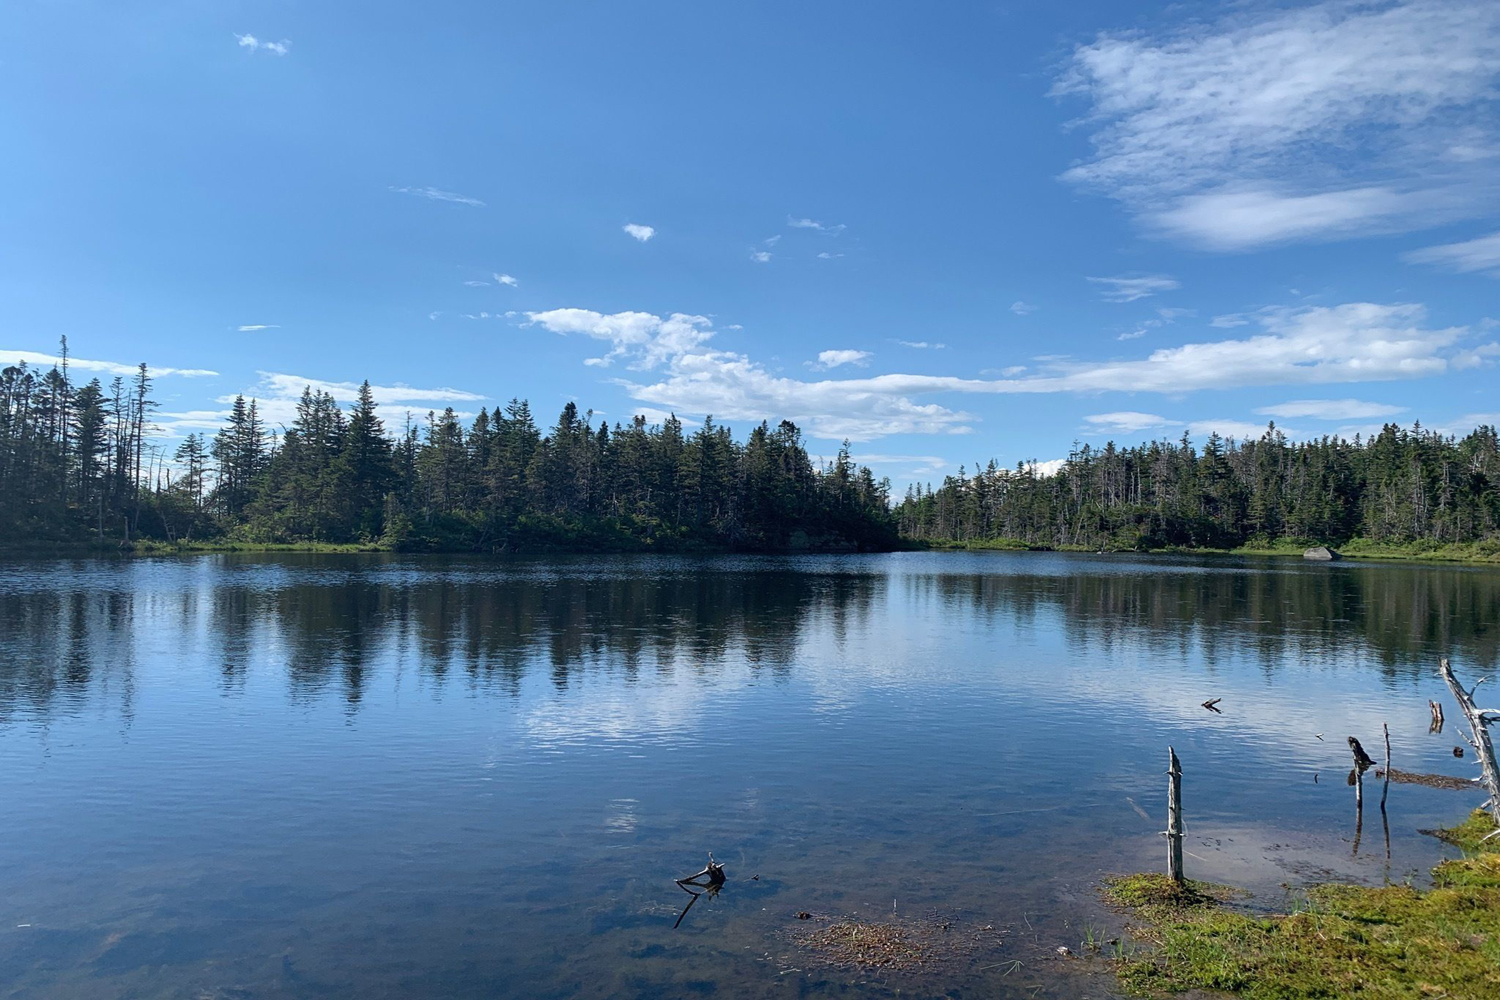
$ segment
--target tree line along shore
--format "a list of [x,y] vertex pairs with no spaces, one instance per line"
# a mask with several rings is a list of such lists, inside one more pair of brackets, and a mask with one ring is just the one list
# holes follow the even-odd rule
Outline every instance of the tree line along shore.
[[1391,425],[1368,437],[1290,441],[1272,426],[1257,440],[1153,441],[1130,447],[1080,445],[1054,470],[1045,473],[1033,462],[960,470],[937,485],[914,485],[895,503],[889,483],[852,459],[846,442],[831,462],[815,462],[794,423],[761,423],[741,439],[710,418],[691,430],[675,417],[650,425],[643,416],[612,426],[569,403],[545,430],[521,399],[462,418],[450,408],[389,429],[366,382],[347,407],[326,390],[305,389],[289,426],[267,427],[255,400],[236,397],[220,429],[170,440],[154,434],[153,376],[144,364],[131,376],[75,384],[66,367],[41,370],[22,364],[0,370],[0,527],[6,548],[267,549],[390,549],[408,551],[877,551],[916,547],[1027,548],[1072,550],[1294,553],[1313,541],[1366,557],[1500,561],[1500,452],[1495,426],[1479,426],[1462,437]]

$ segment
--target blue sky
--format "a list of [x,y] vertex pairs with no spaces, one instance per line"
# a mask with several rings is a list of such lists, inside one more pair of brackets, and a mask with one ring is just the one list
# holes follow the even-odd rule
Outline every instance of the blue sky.
[[1500,419],[1495,363],[1500,359],[1500,5],[1487,0],[1300,4],[782,3],[176,2],[141,4],[16,0],[6,6],[0,65],[0,361],[46,361],[64,334],[81,369],[103,375],[143,360],[158,369],[164,436],[214,427],[235,392],[255,395],[276,422],[305,385],[374,382],[390,419],[449,405],[464,413],[522,395],[546,423],[569,398],[615,422],[638,412],[725,421],[742,433],[761,419],[796,419],[814,451],[830,455],[841,438],[899,485],[984,461],[1057,460],[1078,441],[1253,433],[1271,418],[1295,436],[1364,432],[1388,419],[1460,431]]

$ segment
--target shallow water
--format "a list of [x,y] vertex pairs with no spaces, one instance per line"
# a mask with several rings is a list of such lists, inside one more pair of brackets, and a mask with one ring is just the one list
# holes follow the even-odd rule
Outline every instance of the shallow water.
[[[611,557],[497,561],[401,556],[243,556],[0,563],[0,997],[787,997],[809,995],[1108,996],[1102,961],[1058,959],[1052,950],[1119,923],[1094,898],[1103,873],[1161,866],[1166,745],[1183,758],[1190,875],[1249,887],[1261,907],[1284,903],[1287,885],[1322,879],[1421,881],[1444,849],[1418,830],[1460,819],[1477,795],[1397,784],[1389,790],[1388,843],[1372,778],[1357,844],[1346,735],[1382,757],[1381,722],[1388,722],[1397,768],[1470,776],[1471,759],[1454,760],[1455,731],[1428,734],[1428,698],[1447,699],[1433,670],[1440,654],[1473,679],[1500,660],[1500,571],[1462,568],[984,552],[834,557]],[[954,947],[922,972],[864,972],[821,965],[796,935],[844,915],[949,928]],[[701,868],[709,850],[728,867],[729,885],[671,927],[687,897],[671,881]]]

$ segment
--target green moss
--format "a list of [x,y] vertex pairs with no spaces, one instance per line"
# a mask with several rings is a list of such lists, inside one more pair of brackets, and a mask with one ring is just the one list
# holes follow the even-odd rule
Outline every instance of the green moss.
[[[1495,840],[1480,846],[1477,838],[1495,827],[1481,813],[1447,834],[1481,848],[1464,858],[1443,862],[1434,872],[1434,889],[1325,885],[1309,890],[1305,909],[1287,915],[1263,916],[1239,912],[1216,905],[1224,896],[1193,887],[1174,891],[1164,876],[1133,876],[1109,881],[1104,892],[1115,901],[1135,908],[1146,923],[1137,932],[1153,947],[1118,964],[1121,985],[1137,995],[1157,995],[1193,989],[1218,990],[1254,1000],[1330,1000],[1347,997],[1376,1000],[1491,1000],[1500,996],[1500,851]],[[1187,895],[1187,906],[1173,900]]]
[[1214,905],[1229,898],[1234,892],[1229,887],[1189,879],[1180,884],[1162,873],[1141,873],[1111,877],[1104,880],[1104,895],[1114,903],[1133,908],[1154,907],[1168,909],[1184,909]]
[[1454,827],[1430,832],[1442,840],[1471,852],[1500,848],[1500,835],[1486,841],[1486,837],[1494,832],[1495,824],[1490,814],[1481,809],[1475,809],[1465,821]]

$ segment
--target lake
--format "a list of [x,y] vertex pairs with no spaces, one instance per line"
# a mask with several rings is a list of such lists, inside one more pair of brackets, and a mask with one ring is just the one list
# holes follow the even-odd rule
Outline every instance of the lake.
[[[1122,924],[1095,897],[1102,874],[1162,867],[1167,745],[1182,758],[1189,875],[1249,888],[1252,906],[1282,906],[1291,887],[1322,879],[1422,881],[1446,849],[1419,830],[1454,822],[1479,803],[1475,793],[1392,784],[1384,825],[1372,774],[1357,838],[1347,735],[1381,758],[1387,722],[1397,768],[1471,777],[1473,755],[1454,759],[1456,710],[1434,672],[1444,654],[1470,682],[1500,660],[1500,571],[1457,567],[1022,553],[906,553],[874,556],[479,559],[385,555],[240,555],[0,563],[0,996],[21,998],[503,997],[1110,996],[1111,978],[1080,943]],[[844,968],[807,938],[848,917],[903,925],[932,945],[921,970]],[[712,850],[728,882],[672,926],[690,897],[672,881],[701,869]],[[1448,731],[1429,734],[1428,698],[1447,702]]]

